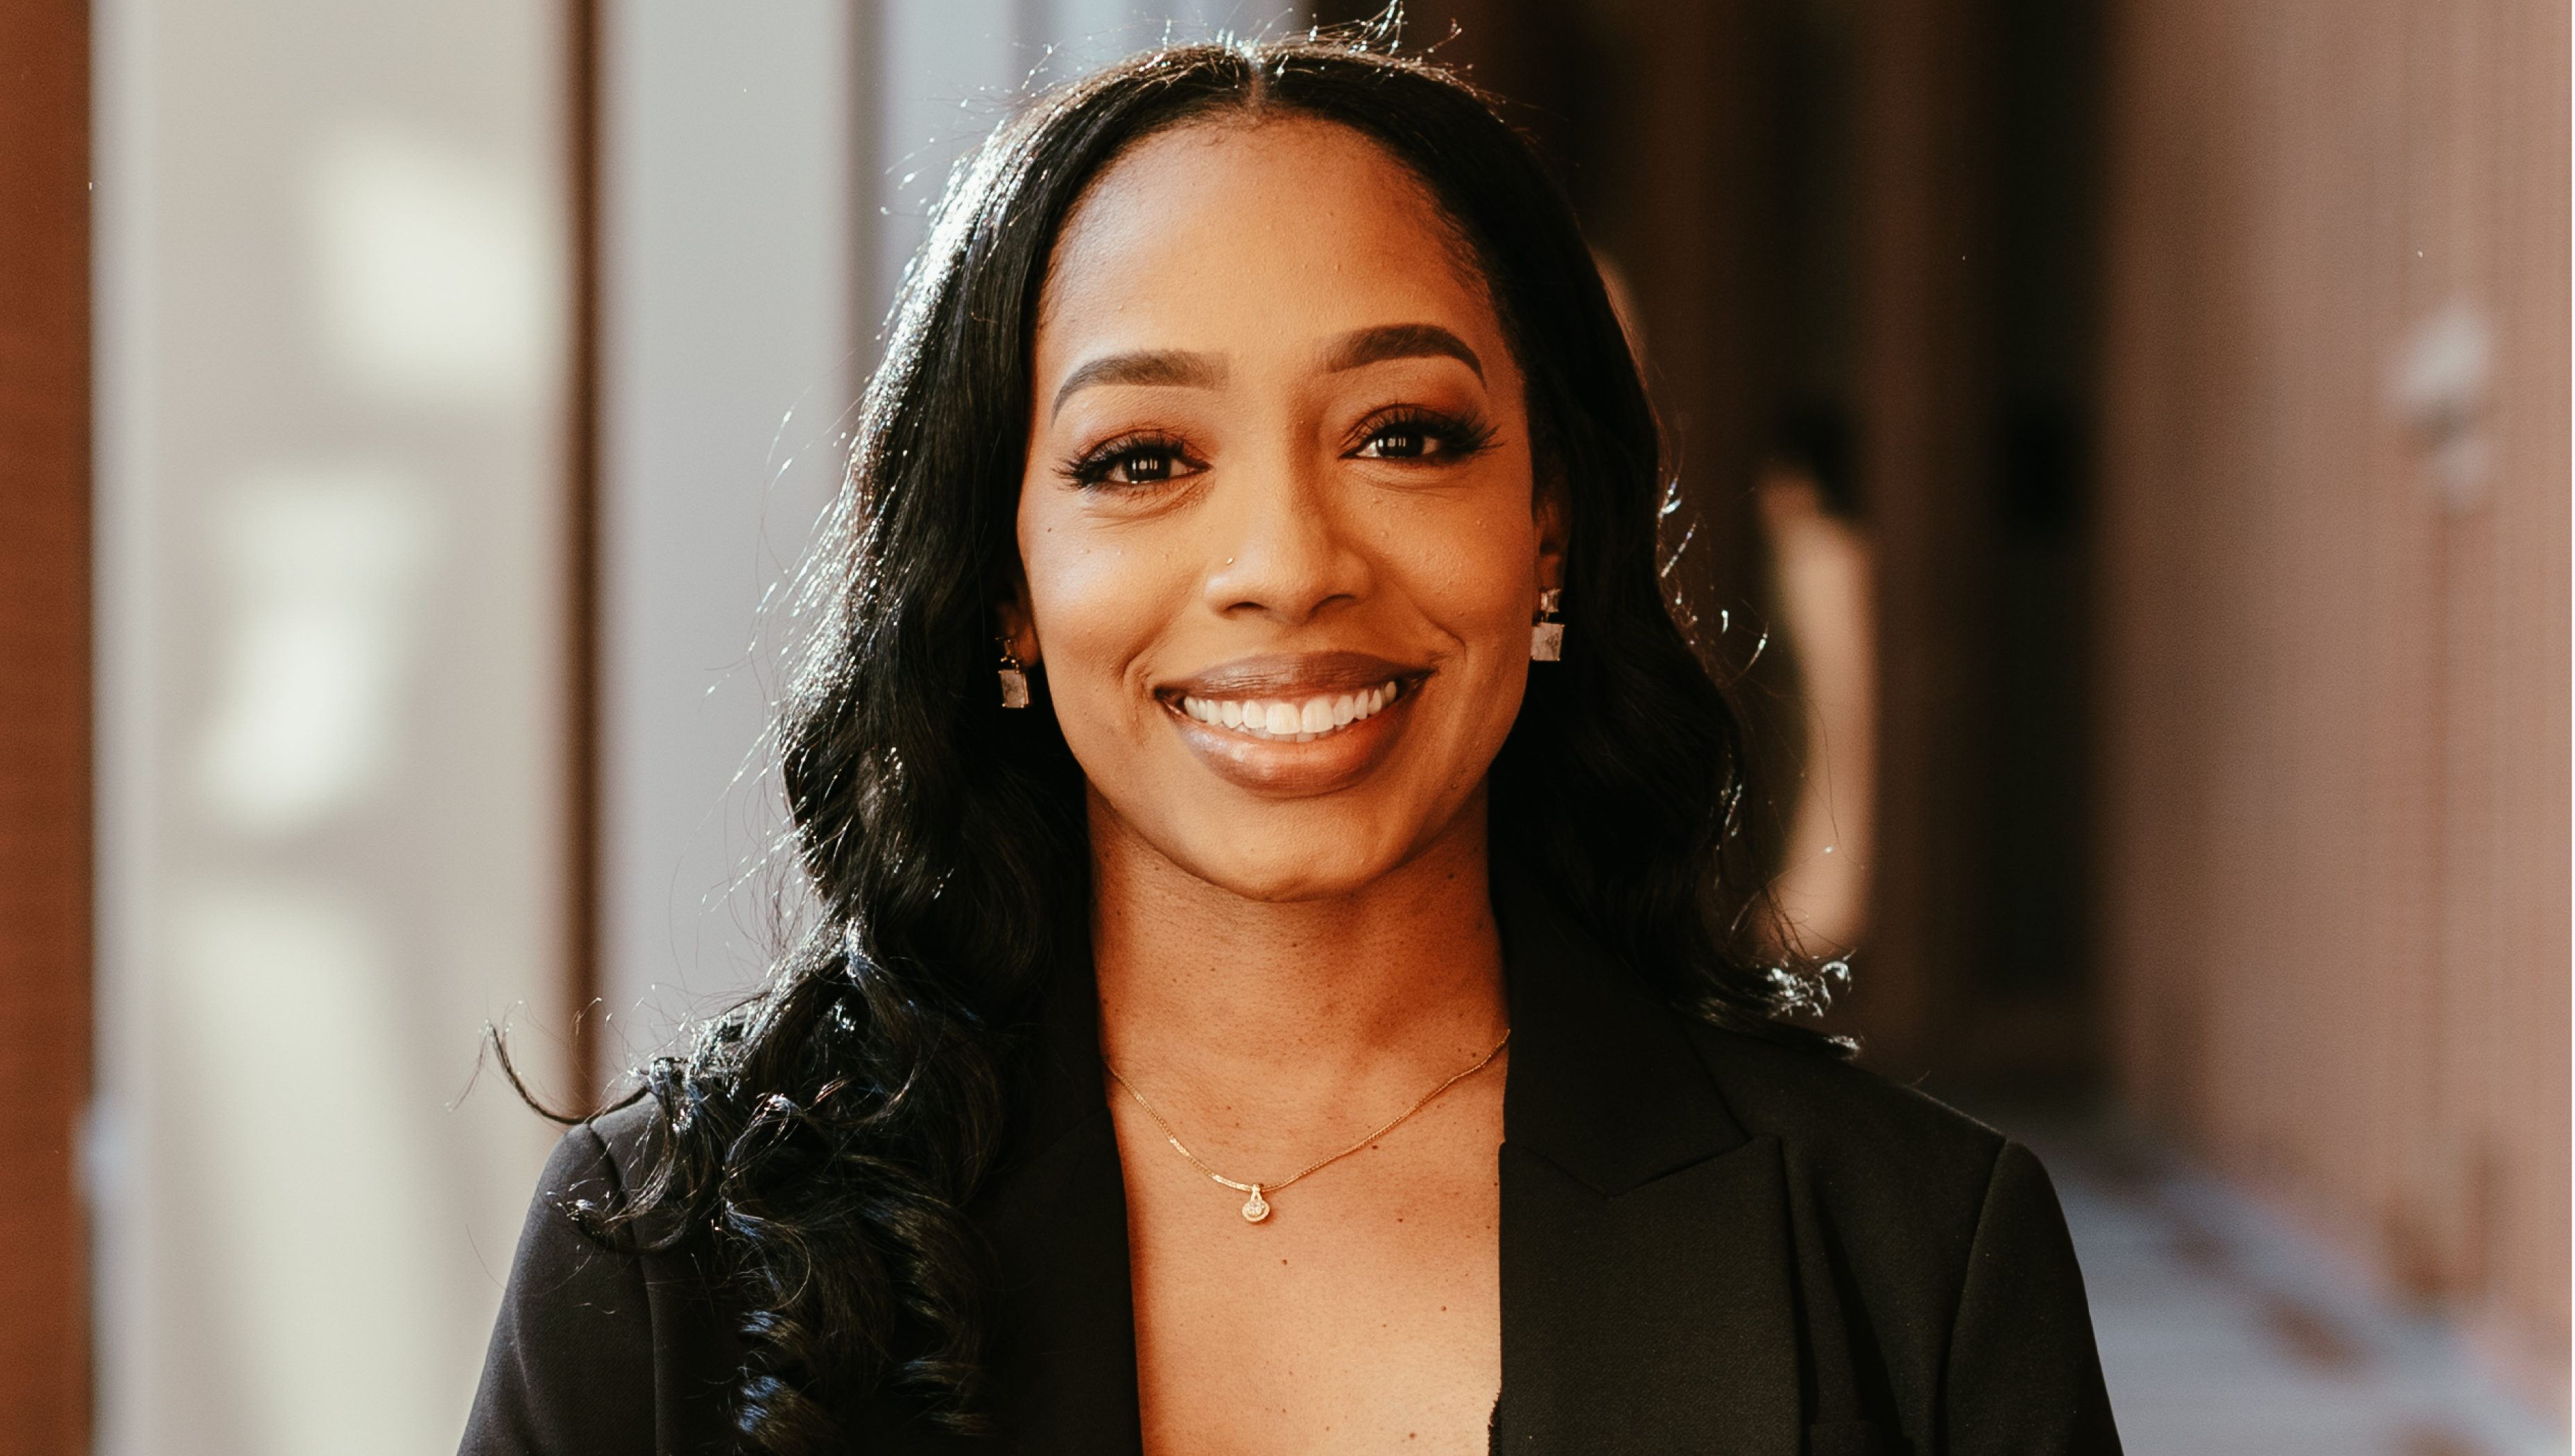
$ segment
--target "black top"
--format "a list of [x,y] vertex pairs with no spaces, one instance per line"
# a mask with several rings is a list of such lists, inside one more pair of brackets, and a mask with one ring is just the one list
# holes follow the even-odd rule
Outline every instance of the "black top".
[[[1490,1429],[1493,1452],[1740,1453],[1744,1456],[1990,1456],[2118,1452],[2079,1272],[2047,1174],[2023,1147],[1917,1093],[1835,1060],[1720,1030],[1662,1005],[1558,913],[1526,901],[1499,905],[1513,1034],[1499,1162],[1502,1386]],[[616,1197],[650,1127],[641,1105],[571,1129],[548,1164],[523,1235],[462,1449],[469,1456],[700,1456],[733,1450],[727,1401],[743,1352],[709,1253],[617,1256],[578,1233],[559,1204]],[[1013,1148],[970,1212],[998,1259],[990,1356],[1009,1437],[994,1444],[948,1436],[891,1394],[844,1413],[854,1453],[920,1453],[989,1449],[1136,1456],[1140,1433],[1124,1186],[1097,1045],[1095,997],[1087,968],[1054,997]]]

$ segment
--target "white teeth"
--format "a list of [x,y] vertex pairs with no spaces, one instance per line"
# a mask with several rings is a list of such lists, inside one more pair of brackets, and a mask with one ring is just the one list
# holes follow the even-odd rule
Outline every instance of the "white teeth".
[[1227,728],[1260,738],[1306,742],[1376,714],[1399,694],[1399,684],[1390,682],[1358,693],[1317,697],[1297,703],[1282,701],[1214,701],[1185,696],[1180,703],[1181,710],[1197,722]]

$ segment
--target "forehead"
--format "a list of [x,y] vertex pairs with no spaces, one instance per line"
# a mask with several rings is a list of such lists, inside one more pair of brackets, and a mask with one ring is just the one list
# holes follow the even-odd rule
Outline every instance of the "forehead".
[[1470,251],[1418,178],[1373,140],[1341,125],[1305,118],[1217,119],[1154,136],[1117,159],[1088,190],[1059,235],[1041,297],[1040,353],[1050,333],[1238,332],[1246,328],[1337,331],[1402,315],[1497,339],[1498,327]]

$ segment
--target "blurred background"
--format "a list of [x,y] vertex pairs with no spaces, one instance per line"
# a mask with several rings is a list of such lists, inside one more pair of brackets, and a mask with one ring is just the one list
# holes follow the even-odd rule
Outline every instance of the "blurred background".
[[[1565,177],[1634,333],[1673,444],[1672,590],[1749,707],[1769,791],[1748,816],[1807,949],[1851,969],[1832,1016],[1875,1064],[2037,1145],[2058,1177],[2084,1258],[2113,1396],[2132,1452],[2564,1452],[2569,1358],[2569,16],[2550,0],[1427,0],[1404,35],[1500,95]],[[1029,87],[1157,42],[1354,18],[1230,0],[19,0],[0,20],[0,886],[1,1452],[308,1456],[453,1450],[529,1189],[553,1136],[482,1052],[493,1023],[538,1094],[577,1107],[758,975],[798,911],[764,739],[784,647],[773,605],[833,489],[885,311],[952,161]]]

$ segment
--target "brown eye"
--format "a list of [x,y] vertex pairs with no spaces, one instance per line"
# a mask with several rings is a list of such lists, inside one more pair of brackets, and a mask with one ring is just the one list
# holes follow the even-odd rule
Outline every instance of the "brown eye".
[[1112,463],[1108,479],[1116,483],[1137,484],[1158,483],[1171,479],[1179,469],[1177,457],[1170,451],[1158,448],[1132,451],[1116,458]]
[[1371,437],[1361,451],[1362,457],[1380,459],[1416,459],[1431,455],[1437,449],[1436,438],[1420,427],[1405,426],[1381,430]]
[[1185,478],[1205,467],[1190,459],[1176,444],[1155,440],[1130,439],[1111,443],[1067,465],[1064,472],[1078,485],[1089,487],[1112,486],[1151,486]]
[[1491,430],[1479,420],[1405,411],[1390,418],[1382,418],[1368,430],[1352,456],[1356,459],[1424,463],[1452,463],[1480,452],[1490,443]]

